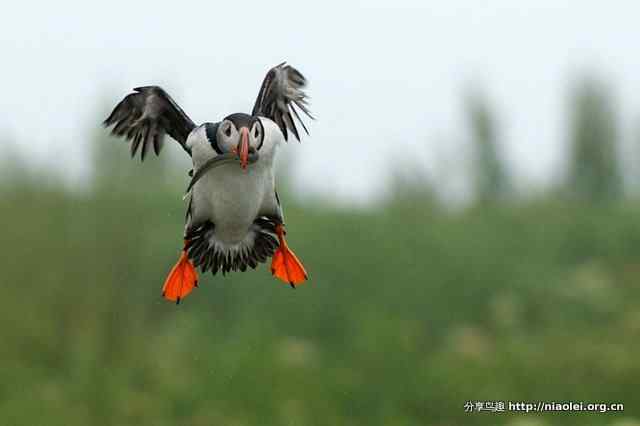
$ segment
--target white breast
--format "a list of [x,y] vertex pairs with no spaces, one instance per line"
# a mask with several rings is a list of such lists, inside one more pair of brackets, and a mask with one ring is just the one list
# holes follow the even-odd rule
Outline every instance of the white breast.
[[265,179],[269,179],[269,169],[259,162],[244,171],[238,164],[226,164],[212,170],[193,187],[193,215],[196,220],[208,219],[215,224],[215,234],[218,239],[226,243],[233,244],[239,242],[244,239],[251,225],[257,216],[264,197]]
[[[245,170],[237,163],[224,164],[211,170],[194,185],[192,193],[192,223],[197,224],[208,220],[215,224],[215,238],[221,243],[231,246],[236,245],[245,240],[253,223],[259,212],[267,191],[274,191],[274,162],[276,142],[279,142],[279,128],[275,134],[270,126],[265,125],[265,142],[259,152],[260,156],[259,161],[251,165]],[[195,130],[189,138],[195,170],[204,163],[217,154],[213,150],[204,133],[204,126]]]

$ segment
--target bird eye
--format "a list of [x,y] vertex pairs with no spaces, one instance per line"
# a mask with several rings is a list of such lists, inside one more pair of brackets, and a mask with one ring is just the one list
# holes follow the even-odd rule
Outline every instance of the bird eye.
[[258,138],[259,134],[259,127],[257,126],[255,127],[254,136],[256,138]]
[[232,136],[231,135],[231,125],[229,124],[227,124],[226,129],[224,131],[225,135],[228,137]]

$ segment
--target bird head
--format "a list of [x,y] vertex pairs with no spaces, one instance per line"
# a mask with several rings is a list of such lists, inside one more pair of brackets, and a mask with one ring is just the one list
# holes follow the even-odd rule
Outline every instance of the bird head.
[[262,146],[264,139],[264,129],[262,123],[257,117],[242,113],[235,113],[224,118],[217,128],[216,139],[219,148],[225,153],[232,152],[237,154],[242,168],[246,169],[249,163],[248,154],[257,152]]

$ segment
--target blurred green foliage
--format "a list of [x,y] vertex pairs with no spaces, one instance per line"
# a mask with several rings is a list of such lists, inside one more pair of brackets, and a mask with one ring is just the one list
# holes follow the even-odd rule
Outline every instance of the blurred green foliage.
[[505,164],[500,155],[497,121],[486,95],[476,88],[466,96],[466,109],[472,141],[474,194],[477,202],[482,204],[493,203],[505,200],[510,194],[510,182]]
[[[67,189],[48,173],[37,172],[17,161],[5,167],[0,188],[0,216],[3,232],[0,374],[0,424],[13,426],[162,425],[587,425],[631,426],[640,424],[640,396],[635,392],[640,381],[640,284],[640,204],[632,202],[588,203],[583,199],[558,200],[550,196],[517,204],[480,204],[453,212],[440,208],[429,191],[414,190],[367,210],[340,209],[320,202],[300,206],[292,196],[283,196],[291,245],[307,266],[311,279],[296,291],[273,279],[265,265],[250,273],[202,277],[200,286],[179,307],[161,300],[160,287],[180,248],[184,209],[180,198],[188,177],[161,159],[129,161],[123,143],[98,134],[94,143],[94,184]],[[463,405],[466,400],[624,402],[624,414],[510,414],[464,413]],[[169,148],[164,157],[181,155]]]
[[570,109],[571,115],[570,156],[570,163],[567,189],[569,194],[581,199],[597,202],[610,200],[621,196],[623,187],[622,173],[619,160],[618,125],[613,101],[609,90],[605,83],[592,76],[588,76],[579,81],[572,94]]

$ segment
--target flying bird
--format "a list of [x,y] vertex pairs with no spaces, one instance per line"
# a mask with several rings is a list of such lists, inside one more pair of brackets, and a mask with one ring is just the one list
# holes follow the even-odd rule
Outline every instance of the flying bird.
[[275,186],[275,161],[278,148],[293,136],[300,142],[299,126],[309,134],[298,110],[312,119],[305,91],[306,79],[299,71],[283,62],[271,69],[264,79],[251,113],[234,113],[217,122],[207,122],[197,126],[169,95],[166,91],[157,86],[137,87],[118,104],[103,124],[115,135],[129,140],[132,158],[139,151],[142,162],[151,148],[159,156],[166,134],[179,143],[192,160],[191,180],[186,194],[187,206],[183,239],[184,245],[178,261],[169,272],[162,289],[162,297],[178,303],[198,285],[197,267],[203,274],[210,270],[213,274],[252,269],[271,258],[271,271],[274,276],[295,288],[307,279],[307,273],[303,265],[287,244],[283,211]]

